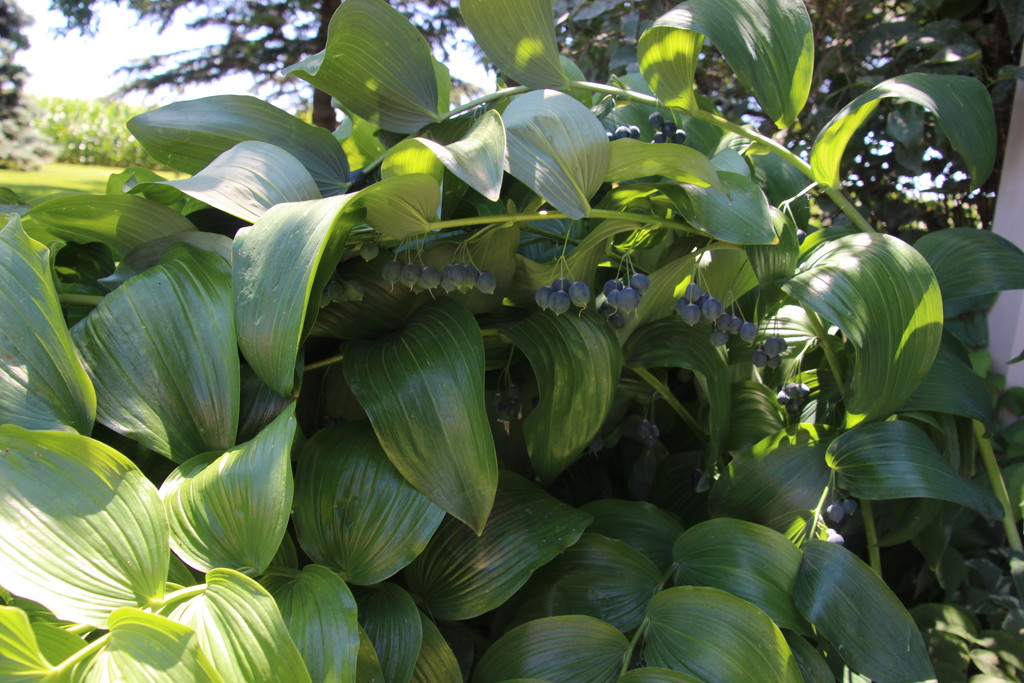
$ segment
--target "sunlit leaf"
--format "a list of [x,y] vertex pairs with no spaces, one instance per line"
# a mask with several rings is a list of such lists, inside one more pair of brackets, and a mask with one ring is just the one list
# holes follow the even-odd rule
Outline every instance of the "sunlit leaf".
[[550,617],[529,622],[513,629],[501,637],[484,653],[475,668],[474,683],[500,683],[514,679],[534,679],[572,683],[611,683],[617,680],[623,658],[629,647],[629,643],[619,630],[606,623],[592,617],[575,615]]
[[438,120],[438,90],[430,49],[424,36],[400,13],[382,0],[346,0],[334,13],[329,23],[326,48],[285,69],[284,73],[296,75],[337,99],[343,108],[387,130],[399,133],[413,133],[428,124]]
[[352,206],[362,208],[366,211],[365,222],[386,238],[401,240],[430,230],[430,222],[436,219],[441,198],[440,187],[435,177],[422,173],[416,173],[386,178],[369,186],[355,195]]
[[926,259],[934,272],[944,301],[983,295],[1005,290],[1024,289],[1024,254],[1018,246],[994,232],[972,228],[956,228],[927,233],[915,242],[914,246]]
[[538,379],[540,399],[523,424],[527,447],[533,467],[542,480],[549,481],[556,477],[578,458],[600,428],[612,404],[621,368],[622,356],[617,342],[606,323],[596,315],[585,311],[581,315],[571,314],[556,316],[549,312],[540,312],[503,332],[526,355]]
[[752,0],[688,0],[663,15],[642,35],[638,44],[638,59],[641,72],[657,96],[668,105],[693,110],[697,108],[693,88],[696,66],[702,55],[704,36],[720,51],[743,85],[752,90],[765,112],[781,129],[791,125],[805,104],[811,85],[814,54],[813,34],[806,8],[801,0],[778,0],[771,2]]
[[43,604],[61,619],[105,628],[109,613],[122,606],[144,606],[163,597],[168,565],[168,528],[155,487],[133,463],[112,448],[83,436],[61,432],[31,432],[15,426],[0,426],[0,481],[4,482],[5,505],[0,506],[0,573],[5,590]]
[[930,368],[938,350],[942,331],[942,300],[935,277],[924,258],[905,242],[887,235],[855,234],[823,243],[803,262],[796,275],[783,285],[783,289],[816,314],[839,327],[853,346],[855,355],[847,376],[846,396],[847,426],[889,415],[910,397]]
[[51,665],[41,651],[27,614],[20,608],[0,605],[0,680],[15,681],[43,680],[46,675],[52,671]]
[[303,164],[313,178],[324,196],[332,196],[347,188],[349,167],[344,153],[328,130],[304,122],[297,117],[254,97],[233,95],[220,95],[174,103],[139,115],[128,121],[127,128],[155,160],[176,170],[192,174],[197,173],[219,156],[241,142],[259,141],[271,144],[285,150]]
[[395,584],[383,583],[368,592],[361,594],[358,605],[360,622],[372,642],[379,659],[385,683],[398,683],[409,681],[421,649],[423,638],[423,627],[416,604],[406,591]]
[[979,187],[991,173],[996,158],[996,129],[991,99],[984,84],[976,78],[943,74],[911,73],[892,78],[878,84],[849,103],[821,130],[813,146],[810,159],[815,178],[824,186],[837,187],[840,183],[840,165],[847,143],[874,111],[881,99],[894,98],[915,103],[930,110],[955,151],[963,157],[971,177],[972,189]]
[[460,9],[463,18],[480,48],[503,76],[534,89],[553,88],[559,89],[568,86],[568,79],[562,69],[555,39],[553,10],[551,0],[461,0]]
[[423,598],[427,611],[436,618],[451,620],[472,618],[501,605],[526,582],[532,573],[578,540],[591,517],[585,513],[575,510],[545,493],[540,488],[517,475],[503,470],[492,511],[481,536],[477,536],[468,528],[452,519],[445,520],[421,555],[410,565],[405,574],[410,590]]
[[505,154],[505,129],[500,115],[492,110],[483,115],[474,125],[473,129],[463,138],[448,145],[442,145],[426,138],[416,138],[417,142],[431,151],[446,168],[490,201],[498,201],[500,194]]
[[604,180],[608,182],[620,182],[648,176],[657,176],[669,178],[676,181],[700,186],[717,185],[719,181],[717,172],[708,158],[692,147],[672,144],[650,144],[629,138],[612,141],[609,147],[609,158],[607,171]]
[[709,683],[764,680],[799,683],[803,680],[795,660],[780,630],[766,614],[748,602],[716,588],[686,586],[667,589],[657,594],[648,604],[646,614],[649,621],[643,653],[646,660],[650,665],[674,669],[694,676]]
[[232,277],[235,296],[235,325],[238,335],[238,346],[254,371],[276,392],[285,396],[291,395],[296,381],[296,362],[299,346],[312,325],[322,292],[336,265],[347,237],[356,220],[354,216],[344,211],[350,195],[281,205],[266,212],[253,226],[239,231],[235,239],[232,266]]
[[673,202],[684,219],[696,228],[719,240],[736,244],[769,245],[777,243],[779,239],[774,226],[767,199],[759,186],[744,176],[726,171],[718,171],[718,185],[702,187],[694,184],[683,187],[666,185],[658,186]]
[[797,579],[794,600],[798,610],[835,647],[837,652],[852,669],[880,683],[929,680],[935,677],[929,657],[920,633],[907,611],[881,578],[849,551],[835,544],[813,540],[804,547],[804,557]]
[[98,394],[98,420],[116,432],[132,438],[180,463],[199,453],[230,448],[236,439],[239,399],[239,367],[229,270],[222,258],[210,252],[180,245],[169,251],[163,262],[126,282],[108,295],[87,317],[71,329],[73,338]]
[[356,602],[344,581],[337,574],[322,566],[311,563],[294,576],[266,575],[260,580],[273,596],[281,612],[283,620],[305,663],[313,683],[346,682],[355,680],[359,640]]
[[349,582],[361,585],[378,583],[408,565],[425,547],[444,516],[443,511],[403,479],[384,452],[368,422],[344,423],[319,431],[304,447],[296,475],[295,511],[294,520],[299,542],[305,552],[317,562],[338,569]]
[[589,201],[599,188],[608,169],[609,145],[604,127],[588,108],[569,95],[551,90],[530,92],[516,97],[503,113],[507,139],[506,170],[571,219],[584,218],[590,207]]
[[444,510],[481,533],[491,509],[498,480],[498,470],[492,435],[483,400],[484,349],[476,319],[462,306],[444,298],[420,308],[398,336],[378,342],[356,340],[349,343],[344,358],[344,373],[353,392],[366,411],[384,451],[402,476]]
[[84,434],[91,433],[96,411],[96,396],[92,384],[76,354],[72,340],[66,326],[51,272],[49,249],[26,235],[17,217],[12,217],[0,231],[0,319],[12,322],[0,328],[0,424],[12,424],[31,429],[72,429]]

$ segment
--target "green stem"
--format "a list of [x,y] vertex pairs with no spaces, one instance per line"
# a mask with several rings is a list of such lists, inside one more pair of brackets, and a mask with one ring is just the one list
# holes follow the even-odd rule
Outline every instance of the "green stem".
[[497,90],[496,92],[485,95],[470,101],[451,110],[441,117],[441,121],[447,120],[486,103],[509,96],[529,92],[532,88],[525,86],[515,86]]
[[202,594],[207,589],[207,584],[200,584],[191,586],[166,594],[159,605],[163,606]]
[[647,369],[634,367],[629,368],[655,390],[659,395],[693,431],[699,434],[705,434],[706,432],[686,409],[675,397],[670,390],[651,373]]
[[1024,546],[1020,533],[1014,521],[1014,511],[1010,501],[1008,491],[990,441],[985,435],[985,426],[976,419],[973,423],[973,431],[979,447],[981,458],[993,492],[999,501],[1003,511],[1003,517],[1002,522],[1009,546],[1013,553],[1024,555]]
[[813,538],[816,533],[818,519],[820,519],[823,507],[829,493],[832,488],[831,478],[829,484],[825,487],[808,524],[807,530],[804,543],[808,542]]
[[95,307],[99,305],[103,298],[102,296],[74,294],[59,294],[59,300],[62,305],[69,306],[88,306]]
[[878,576],[882,576],[882,571],[877,531],[871,501],[866,499],[860,499],[860,506],[863,516],[863,522],[867,540],[867,547],[869,558],[869,563],[872,569]]
[[342,361],[345,354],[336,354],[336,355],[314,362],[304,365],[303,370],[304,373],[319,369]]
[[628,645],[627,649],[624,653],[619,675],[620,678],[627,673],[635,648],[645,632],[650,622],[648,618],[645,617],[641,624],[637,627]]
[[[442,229],[494,224],[499,223],[517,223],[544,220],[567,219],[568,215],[554,210],[534,213],[484,215],[437,221],[430,222],[431,229]],[[652,224],[682,230],[690,233],[701,234],[688,224],[659,216],[609,210],[590,209],[587,214],[586,218],[611,219],[633,221],[643,224]],[[549,233],[552,237],[561,241],[565,236]]]
[[816,337],[820,340],[820,344],[826,356],[826,358],[835,378],[841,394],[845,399],[846,391],[843,376],[839,362],[831,343],[832,339],[820,318],[812,311],[805,309]]
[[69,633],[78,636],[83,636],[95,630],[95,627],[87,624],[77,624],[64,629],[62,629]]
[[83,648],[79,650],[55,667],[54,671],[69,672],[77,665],[92,656],[106,645],[111,637],[110,633],[107,633],[91,642]]

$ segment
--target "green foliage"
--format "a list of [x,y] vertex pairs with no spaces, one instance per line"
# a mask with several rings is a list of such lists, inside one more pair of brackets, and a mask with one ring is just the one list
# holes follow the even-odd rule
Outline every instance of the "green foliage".
[[128,120],[146,111],[146,107],[132,106],[120,101],[94,100],[77,100],[54,97],[36,99],[40,110],[39,127],[58,146],[57,160],[65,163],[122,167],[134,166],[157,169],[157,164],[132,135],[126,133],[125,125]]
[[[841,111],[805,161],[771,138],[733,122],[694,89],[695,50],[705,33],[736,67],[736,77],[797,140],[811,67],[811,27],[802,3],[690,0],[659,21],[639,42],[643,74],[611,84],[587,82],[553,50],[549,0],[466,1],[467,21],[504,75],[520,83],[451,110],[445,105],[445,76],[414,29],[382,0],[345,0],[324,49],[294,71],[330,89],[352,123],[333,136],[252,97],[211,97],[140,114],[128,124],[153,157],[192,177],[168,182],[140,167],[113,175],[104,193],[57,198],[28,207],[11,195],[0,240],[5,330],[0,336],[0,474],[6,503],[0,515],[0,676],[77,680],[392,681],[910,681],[1021,674],[1023,550],[1016,522],[1022,477],[1020,429],[1002,430],[998,442],[1014,459],[1003,476],[985,431],[996,395],[943,318],[956,301],[1020,286],[1020,250],[975,228],[950,231],[911,244],[876,230],[837,188],[849,161],[842,151],[880,97],[926,104],[944,129],[971,133],[957,143],[969,173],[985,174],[995,145],[992,111],[964,88],[963,75],[885,81]],[[989,265],[963,273],[958,253]]]
[[13,0],[4,0],[0,5],[0,169],[33,170],[52,160],[55,152],[52,142],[38,125],[39,111],[37,103],[24,95],[22,88],[28,75],[25,68],[16,62],[16,52],[29,46],[22,27],[32,22]]

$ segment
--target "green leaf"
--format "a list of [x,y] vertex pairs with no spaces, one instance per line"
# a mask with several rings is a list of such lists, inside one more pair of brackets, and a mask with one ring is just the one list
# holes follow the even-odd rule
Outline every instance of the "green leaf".
[[287,151],[304,165],[324,196],[332,196],[347,188],[349,167],[344,153],[330,131],[304,122],[297,117],[252,96],[222,95],[178,102],[141,114],[128,121],[127,128],[154,159],[176,170],[192,174],[197,173],[238,143],[248,141],[259,141],[271,144]]
[[608,167],[609,145],[604,127],[587,107],[569,95],[551,90],[530,92],[516,97],[502,113],[507,137],[506,170],[554,207],[572,219],[582,219],[590,209],[589,200],[601,186]]
[[232,265],[232,278],[235,295],[235,324],[240,349],[255,373],[276,392],[285,396],[292,395],[297,379],[296,361],[300,345],[313,323],[323,289],[332,274],[356,218],[344,211],[351,195],[344,195],[327,199],[281,205],[266,212],[253,226],[240,230],[235,238]]
[[454,620],[473,618],[501,605],[526,582],[532,573],[578,540],[591,517],[562,503],[518,475],[503,470],[493,508],[482,534],[477,536],[464,526],[450,519],[445,520],[424,551],[406,570],[405,576],[411,591],[422,597],[427,611],[436,618]]
[[163,262],[128,281],[103,298],[98,307],[70,330],[98,395],[98,420],[113,430],[134,439],[179,463],[197,454],[232,447],[236,437],[239,401],[239,365],[233,321],[233,307],[229,271],[222,258],[210,252],[180,245],[169,251]]
[[900,407],[913,393],[932,365],[941,339],[943,315],[941,297],[934,275],[924,258],[905,242],[887,235],[855,234],[823,243],[803,262],[796,275],[783,285],[783,289],[810,310],[839,327],[853,346],[855,355],[846,389],[846,426],[887,416]]
[[643,653],[648,664],[655,666],[669,668],[689,674],[709,683],[764,680],[799,683],[803,681],[795,659],[780,630],[766,614],[746,601],[714,588],[687,586],[662,590],[648,604],[646,614],[649,621]]
[[448,145],[442,145],[426,138],[415,138],[417,142],[431,151],[446,168],[490,201],[498,201],[503,177],[503,168],[506,150],[506,140],[504,124],[500,115],[492,110],[485,113],[474,125],[471,131],[463,138]]
[[944,301],[984,295],[1006,290],[1024,289],[1024,254],[1019,247],[1005,238],[990,231],[971,228],[955,228],[928,233],[915,242],[914,246],[925,258],[935,274]]
[[100,242],[108,246],[116,258],[125,255],[134,248],[156,239],[184,232],[195,231],[195,227],[187,218],[159,203],[139,196],[126,194],[110,195],[94,195],[80,194],[55,198],[40,204],[24,215],[23,220],[29,234],[42,238],[49,236],[78,243]]
[[460,4],[461,15],[480,48],[503,76],[534,89],[554,88],[563,90],[570,82],[562,69],[555,39],[552,0],[463,0]]
[[349,343],[344,358],[344,373],[354,394],[367,413],[385,453],[405,479],[443,509],[481,534],[491,509],[498,481],[498,470],[492,435],[484,404],[484,354],[482,338],[475,319],[464,307],[445,298],[419,308],[401,333],[388,340],[375,342],[356,340]]
[[719,185],[718,172],[707,157],[692,147],[676,145],[652,144],[629,138],[612,141],[609,147],[609,162],[604,181],[615,183],[651,176],[665,177],[680,182],[700,186]]
[[395,584],[383,583],[363,595],[358,604],[360,620],[378,655],[385,683],[403,683],[409,681],[422,646],[423,630],[420,613],[413,600],[405,590]]
[[646,557],[663,573],[672,564],[672,548],[675,540],[685,530],[675,516],[647,502],[612,499],[603,499],[590,502],[580,508],[581,511],[591,515],[593,520],[587,528],[588,533],[594,533],[623,541]]
[[420,652],[410,679],[410,683],[463,683],[463,677],[457,660],[452,650],[438,629],[428,617],[421,612],[419,614],[423,631],[423,638]]
[[[413,174],[430,175],[439,185],[443,183],[445,174],[445,167],[435,153],[422,142],[426,138],[407,138],[390,148],[380,165],[380,176],[382,180]],[[361,193],[372,190],[372,184]]]
[[647,602],[660,588],[663,581],[662,572],[649,560],[624,542],[593,533],[585,533],[579,541],[538,571],[524,590],[524,600],[517,612],[516,622],[551,616],[571,614],[589,615],[602,620],[626,633],[640,625]]
[[733,408],[730,414],[729,428],[724,447],[728,450],[739,450],[752,446],[785,427],[785,415],[778,401],[776,391],[759,382],[748,381],[732,384],[731,399]]
[[907,422],[891,421],[860,426],[842,434],[829,445],[827,452],[827,463],[837,473],[839,485],[855,497],[873,500],[889,500],[903,498],[934,498],[960,504],[997,519],[1003,518],[1001,506],[991,492],[963,478],[948,464],[932,441],[918,428]]
[[835,677],[819,648],[812,645],[802,636],[787,630],[784,635],[797,661],[805,681],[833,681]]
[[296,474],[294,523],[300,545],[307,554],[317,562],[338,569],[348,582],[361,585],[379,583],[407,565],[425,548],[444,516],[443,511],[402,478],[385,454],[369,424],[365,421],[338,424],[320,431],[304,446]]
[[807,626],[797,613],[791,597],[802,557],[801,551],[783,535],[764,526],[736,519],[719,518],[703,522],[689,529],[679,537],[673,548],[673,558],[676,564],[675,581],[676,585],[696,585],[718,588],[747,601],[764,611],[778,626],[799,632],[808,632]]
[[194,629],[161,616],[130,607],[122,607],[111,614],[109,620],[110,630],[109,639],[99,652],[88,661],[83,669],[75,672],[75,679],[86,683],[105,681],[150,681],[154,683],[205,682],[219,682],[223,680],[200,648]]
[[282,618],[304,661],[313,683],[355,681],[359,639],[356,602],[344,581],[332,571],[320,565],[306,565],[296,576],[266,575],[260,580],[274,598],[281,612]]
[[684,188],[670,185],[659,185],[659,189],[668,197],[679,210],[682,217],[695,228],[719,240],[736,244],[761,245],[772,245],[779,241],[774,225],[767,199],[759,186],[747,177],[726,171],[718,171],[718,185],[704,187],[689,185]]
[[833,117],[820,132],[811,151],[811,165],[816,181],[828,187],[838,187],[840,183],[840,163],[848,141],[871,115],[882,98],[896,98],[915,103],[930,110],[953,147],[963,158],[971,175],[972,189],[979,187],[991,173],[996,155],[996,131],[991,99],[984,84],[972,77],[921,73],[911,73],[895,77],[878,84],[849,103]]
[[161,183],[176,188],[191,197],[227,213],[252,223],[275,204],[320,199],[320,193],[314,180],[300,161],[280,147],[259,141],[247,141],[239,143],[216,158],[207,166],[190,178]]
[[118,261],[115,272],[97,281],[109,290],[114,290],[130,278],[158,264],[176,244],[184,243],[194,247],[215,253],[223,258],[225,262],[230,265],[232,252],[232,239],[224,235],[207,232],[190,231],[156,239],[134,248]]
[[657,667],[642,667],[628,671],[625,675],[618,678],[618,683],[701,683],[700,680],[691,676],[668,669]]
[[92,383],[81,364],[66,326],[50,268],[50,252],[44,245],[29,238],[15,215],[0,231],[0,319],[11,322],[0,328],[0,424],[13,424],[29,429],[71,429],[84,434],[91,433],[96,411],[96,396]]
[[441,198],[440,186],[434,177],[421,173],[388,177],[358,192],[351,206],[364,208],[366,213],[365,221],[385,238],[403,240],[431,229],[431,221],[436,220]]
[[358,630],[360,640],[357,661],[357,683],[384,683],[384,677],[379,659],[372,642],[363,628],[359,625]]
[[291,511],[293,487],[290,452],[296,429],[293,403],[253,439],[225,452],[200,455],[187,461],[168,476],[159,491],[170,524],[172,549],[188,565],[202,572],[218,567],[229,567],[250,574],[263,574],[275,555],[284,535]]
[[217,671],[225,680],[252,683],[278,683],[282,681],[309,683],[310,678],[300,654],[288,632],[274,598],[255,581],[231,569],[219,568],[209,572],[202,592],[179,603],[172,602],[163,608],[163,613],[171,619],[194,629],[198,636],[201,647]]
[[853,554],[841,547],[824,541],[812,540],[804,548],[804,556],[795,588],[794,601],[799,611],[835,647],[837,652],[852,669],[880,683],[927,680],[936,677],[920,633],[912,619],[898,599],[880,578]]
[[19,608],[0,605],[0,681],[43,680],[53,669],[41,651],[27,614]]
[[944,348],[940,349],[931,368],[912,396],[900,407],[899,412],[930,411],[952,414],[987,422],[992,413],[993,398],[988,389],[985,380],[973,371],[971,367]]
[[752,91],[767,115],[782,129],[793,123],[806,102],[812,79],[814,52],[812,28],[805,6],[800,0],[778,0],[771,2],[752,0],[688,0],[663,15],[642,35],[638,44],[638,57],[640,70],[656,95],[668,106],[697,110],[693,89],[696,67],[701,55],[705,36],[717,47],[742,84]]
[[387,130],[399,133],[413,133],[438,120],[438,90],[430,48],[422,34],[406,17],[382,0],[346,0],[335,12],[329,23],[326,48],[285,69],[284,74],[294,74],[337,99],[343,108]]
[[584,448],[598,432],[614,400],[622,363],[622,355],[616,339],[607,324],[596,314],[585,311],[580,314],[556,316],[549,312],[541,312],[504,331],[505,336],[526,355],[538,379],[540,400],[522,424],[532,467],[543,481],[551,481],[582,455]]
[[0,481],[4,482],[5,505],[0,506],[0,572],[5,590],[44,605],[60,619],[105,628],[109,613],[122,606],[144,606],[163,597],[169,561],[167,524],[155,488],[138,468],[117,451],[87,437],[61,432],[31,432],[15,426],[0,426]]
[[497,640],[483,655],[476,666],[473,683],[500,683],[518,678],[557,681],[564,683],[612,683],[617,680],[624,656],[629,649],[629,643],[619,630],[608,624],[592,617],[577,615],[550,617],[529,622],[513,629]]

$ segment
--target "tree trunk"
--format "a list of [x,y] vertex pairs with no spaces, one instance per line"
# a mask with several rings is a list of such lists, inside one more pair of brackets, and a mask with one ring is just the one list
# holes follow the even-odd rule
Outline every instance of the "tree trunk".
[[[331,105],[331,96],[315,88],[313,97],[312,120],[314,124],[332,131],[336,128],[337,122],[334,109]],[[320,5],[320,23],[316,41],[316,50],[322,50],[326,47],[329,22],[334,13],[340,5],[341,0],[323,0]]]

